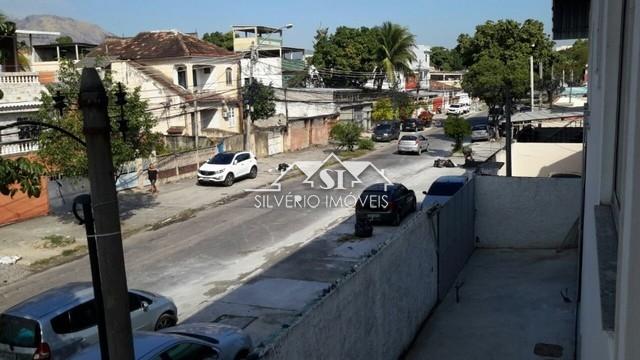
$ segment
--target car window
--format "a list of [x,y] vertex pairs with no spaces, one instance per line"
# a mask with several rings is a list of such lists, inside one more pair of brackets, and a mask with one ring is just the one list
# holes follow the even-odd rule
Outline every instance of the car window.
[[376,126],[376,130],[388,130],[392,127],[390,125],[386,125],[387,124],[383,125],[380,125]]
[[450,196],[456,193],[464,184],[461,182],[434,182],[429,189],[428,194],[429,195],[446,196]]
[[175,345],[154,358],[152,360],[210,360],[219,359],[219,354],[214,348],[201,344],[186,342]]
[[36,347],[40,341],[39,337],[40,331],[37,321],[5,314],[0,315],[0,344],[5,344],[10,346],[23,347]]
[[65,334],[72,333],[84,330],[97,325],[97,320],[94,301],[90,300],[71,309],[55,317],[51,320],[51,324],[54,331],[59,334]]
[[247,153],[242,153],[244,154],[239,154],[236,159],[237,159],[237,162],[241,162],[246,160],[249,159],[249,154]]
[[426,140],[426,138],[424,136],[420,135],[419,136],[419,140]]
[[487,128],[487,126],[485,125],[477,125],[473,127],[473,131],[486,130]]
[[403,141],[401,140],[415,140],[417,139],[416,136],[410,135],[405,135],[399,140]]
[[144,302],[151,305],[152,301],[151,300],[143,296],[137,294],[131,293],[129,293],[129,306],[130,312],[132,312],[142,308],[142,302]]
[[222,165],[229,164],[231,163],[235,155],[234,153],[218,153],[206,163],[211,164],[218,164]]

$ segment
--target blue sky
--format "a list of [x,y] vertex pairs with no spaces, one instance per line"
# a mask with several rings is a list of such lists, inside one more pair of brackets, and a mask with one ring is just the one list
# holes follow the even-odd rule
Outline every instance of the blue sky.
[[551,33],[552,0],[456,0],[452,1],[418,0],[403,1],[361,0],[270,0],[244,0],[240,1],[218,0],[108,0],[0,0],[0,10],[12,17],[22,17],[34,14],[49,14],[67,16],[97,24],[105,29],[118,35],[133,35],[140,31],[162,29],[178,29],[185,32],[197,31],[201,33],[215,31],[227,31],[233,24],[254,24],[278,26],[293,22],[294,28],[286,32],[285,41],[287,45],[312,48],[314,33],[320,26],[332,29],[339,25],[356,26],[374,26],[388,20],[407,26],[416,35],[418,43],[428,45],[455,46],[457,36],[461,33],[473,33],[475,25],[490,20],[512,18],[521,21],[528,18],[544,21],[546,32]]

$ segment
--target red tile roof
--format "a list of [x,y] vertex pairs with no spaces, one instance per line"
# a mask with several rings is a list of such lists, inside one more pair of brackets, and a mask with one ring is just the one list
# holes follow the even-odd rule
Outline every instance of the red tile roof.
[[108,38],[88,55],[91,56],[108,56],[126,60],[142,60],[166,58],[187,57],[220,57],[233,55],[234,53],[193,36],[175,31],[154,31],[152,32],[143,32],[138,34],[132,38]]

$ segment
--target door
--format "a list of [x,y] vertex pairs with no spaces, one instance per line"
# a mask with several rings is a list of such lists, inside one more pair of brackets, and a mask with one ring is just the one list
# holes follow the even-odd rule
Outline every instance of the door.
[[94,344],[98,342],[97,315],[94,300],[90,300],[58,315],[51,319],[51,326],[58,339],[55,344],[51,344],[52,350],[62,358],[66,358],[79,350]]
[[283,135],[278,132],[269,132],[267,141],[268,143],[268,155],[271,155],[283,152],[283,140],[282,136]]
[[[129,306],[132,328],[134,330],[148,330],[150,331],[155,330],[155,323],[156,319],[151,319],[148,310],[148,306],[151,302],[150,300],[138,295],[133,293],[129,293]],[[145,307],[143,303],[147,304]]]
[[237,170],[237,174],[234,170],[234,173],[236,173],[236,176],[242,176],[247,175],[250,171],[251,166],[250,161],[248,161],[250,157],[249,153],[241,153],[236,156],[236,163],[235,167]]

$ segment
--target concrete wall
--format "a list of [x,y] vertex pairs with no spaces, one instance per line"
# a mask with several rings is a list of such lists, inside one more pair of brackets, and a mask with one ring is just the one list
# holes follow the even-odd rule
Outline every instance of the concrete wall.
[[421,212],[403,223],[380,250],[363,264],[348,278],[307,311],[292,327],[284,331],[275,341],[273,346],[266,349],[263,354],[263,359],[302,359],[306,358],[323,359],[397,359],[409,345],[420,326],[434,306],[436,299],[436,263],[435,244],[426,214]]
[[486,176],[478,176],[476,180],[476,234],[478,241],[477,246],[488,248],[557,248],[563,245],[564,240],[580,213],[582,187],[580,179],[552,178],[538,178]]
[[[582,174],[582,149],[583,145],[580,143],[514,143],[512,147],[513,171],[513,176],[526,177],[547,177],[551,174],[556,173],[565,173]],[[496,154],[496,161],[506,162],[506,152],[503,150]],[[506,175],[506,166],[500,169],[498,174],[502,176]]]
[[308,124],[309,120],[299,120],[297,121],[292,121],[288,123],[288,130],[285,139],[285,145],[286,151],[295,151],[309,147],[309,133]]
[[0,195],[0,225],[26,220],[30,218],[46,215],[49,210],[49,201],[47,193],[47,181],[45,177],[42,177],[40,182],[41,188],[41,196],[36,198],[30,198],[25,194],[19,191],[12,197]]
[[70,212],[75,197],[81,194],[90,193],[90,185],[87,178],[62,178],[64,179],[53,180],[49,180],[48,185],[49,209],[51,214],[60,215]]

